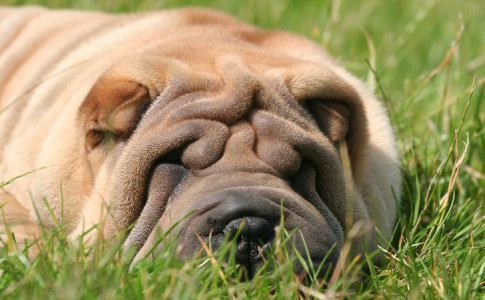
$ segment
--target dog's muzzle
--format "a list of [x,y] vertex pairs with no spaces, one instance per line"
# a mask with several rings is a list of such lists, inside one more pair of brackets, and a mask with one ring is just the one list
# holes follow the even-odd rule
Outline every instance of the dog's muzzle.
[[[156,233],[159,227],[164,231],[172,230],[172,235],[177,234],[177,254],[183,258],[190,258],[196,255],[206,255],[204,248],[216,251],[226,239],[236,244],[235,255],[236,262],[245,267],[250,277],[269,256],[274,249],[275,229],[281,224],[292,236],[291,241],[286,247],[289,252],[297,251],[310,263],[314,264],[316,270],[323,261],[324,267],[320,269],[325,273],[336,265],[341,245],[341,237],[332,229],[334,220],[327,221],[322,213],[293,190],[286,181],[267,174],[249,174],[245,173],[219,174],[201,178],[184,175],[180,168],[171,165],[158,167],[160,176],[165,172],[170,171],[177,174],[182,183],[177,186],[173,185],[173,194],[166,205],[159,202],[155,205],[156,201],[148,201],[125,243],[125,248],[135,248],[138,252],[135,261],[144,257],[147,253],[148,249],[152,249],[159,240]],[[177,220],[184,220],[174,229],[170,229]],[[153,221],[156,213],[161,214],[156,225]],[[158,176],[152,176],[151,187],[154,179],[159,180]],[[297,265],[296,270],[301,271],[303,266]],[[159,208],[166,206],[164,212]],[[163,247],[163,240],[158,247]]]

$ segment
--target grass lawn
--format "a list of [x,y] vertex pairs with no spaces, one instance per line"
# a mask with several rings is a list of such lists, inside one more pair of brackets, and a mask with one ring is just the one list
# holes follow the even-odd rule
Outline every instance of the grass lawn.
[[[243,275],[238,267],[217,257],[181,262],[170,255],[171,249],[158,254],[159,258],[153,262],[143,261],[129,271],[118,254],[119,244],[99,252],[100,244],[88,249],[76,248],[67,243],[59,227],[46,234],[44,249],[35,261],[29,261],[23,252],[7,247],[0,249],[0,299],[90,299],[94,298],[131,299],[171,298],[178,299],[229,298],[275,298],[284,299],[314,297],[322,299],[341,297],[356,299],[380,298],[431,299],[484,299],[485,293],[485,107],[485,3],[481,0],[454,1],[450,0],[364,1],[340,0],[233,0],[141,0],[137,1],[127,0],[0,0],[0,5],[38,4],[47,6],[122,12],[160,9],[190,5],[207,6],[233,14],[246,21],[267,28],[286,29],[306,36],[321,44],[348,69],[365,80],[385,104],[394,124],[402,157],[403,191],[395,237],[390,248],[381,250],[388,260],[383,266],[374,267],[368,259],[349,262],[348,266],[330,278],[325,291],[320,281],[309,278],[309,286],[302,286],[291,270],[293,257],[286,256],[284,244],[279,245],[275,255],[264,268],[253,280],[237,280]],[[281,242],[286,239],[287,233],[281,232]]]

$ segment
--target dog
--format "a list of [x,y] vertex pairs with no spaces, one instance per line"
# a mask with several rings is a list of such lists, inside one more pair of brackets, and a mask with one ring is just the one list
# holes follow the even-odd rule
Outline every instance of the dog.
[[[400,164],[395,138],[386,110],[362,82],[351,75],[318,45],[307,39],[287,32],[262,30],[220,13],[203,9],[179,9],[160,12],[119,15],[63,10],[49,10],[37,7],[11,8],[0,8],[0,179],[3,184],[0,201],[3,206],[2,241],[12,232],[18,242],[31,241],[41,235],[41,226],[52,227],[61,222],[72,240],[97,224],[101,236],[110,237],[123,230],[128,230],[123,248],[136,250],[135,261],[145,256],[154,245],[160,232],[168,232],[177,221],[177,256],[190,258],[201,250],[201,240],[216,249],[225,237],[238,235],[236,261],[251,270],[258,266],[275,235],[275,228],[283,217],[286,230],[295,231],[294,246],[307,260],[320,265],[326,256],[324,270],[336,265],[347,233],[356,228],[362,229],[351,249],[352,255],[363,254],[362,239],[371,252],[392,235],[400,192]],[[84,238],[89,242],[96,237],[93,231]]]

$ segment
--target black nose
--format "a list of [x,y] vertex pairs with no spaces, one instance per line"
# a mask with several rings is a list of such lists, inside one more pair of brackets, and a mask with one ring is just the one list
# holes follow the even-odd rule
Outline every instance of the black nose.
[[[223,230],[224,236],[228,236],[230,240],[235,238],[237,243],[235,256],[237,263],[246,267],[250,274],[253,273],[255,267],[262,262],[262,256],[265,249],[274,237],[274,229],[267,220],[263,218],[250,216],[237,219],[230,221]],[[222,241],[213,241],[218,245]]]

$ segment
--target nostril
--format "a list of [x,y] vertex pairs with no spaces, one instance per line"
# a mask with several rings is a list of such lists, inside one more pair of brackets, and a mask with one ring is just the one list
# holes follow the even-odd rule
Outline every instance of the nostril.
[[227,235],[232,238],[239,232],[238,240],[240,241],[245,240],[249,242],[267,243],[274,233],[274,229],[266,219],[258,217],[245,217],[233,220],[227,224],[223,231]]
[[236,243],[236,249],[235,258],[237,263],[246,267],[250,275],[254,273],[255,267],[263,261],[262,253],[269,248],[267,246],[274,236],[274,228],[266,219],[258,217],[245,217],[233,220],[227,224],[223,231],[225,235],[232,239],[237,238]]

